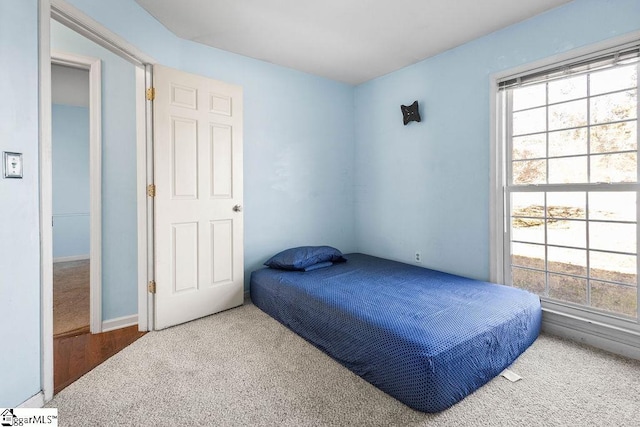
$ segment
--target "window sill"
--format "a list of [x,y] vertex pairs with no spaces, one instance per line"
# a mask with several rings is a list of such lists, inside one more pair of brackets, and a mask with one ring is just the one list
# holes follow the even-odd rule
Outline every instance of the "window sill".
[[573,313],[569,313],[554,304],[543,301],[542,331],[576,341],[623,356],[640,360],[640,333],[632,323],[630,328],[617,325],[610,324],[580,316]]

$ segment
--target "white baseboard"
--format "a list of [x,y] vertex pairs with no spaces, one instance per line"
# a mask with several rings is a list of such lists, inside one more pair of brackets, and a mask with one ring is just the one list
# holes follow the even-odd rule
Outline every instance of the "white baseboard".
[[125,316],[117,318],[106,320],[102,322],[102,332],[106,332],[126,327],[136,325],[138,324],[138,315],[131,315],[129,316]]
[[55,263],[64,262],[78,261],[83,260],[89,260],[91,255],[87,254],[85,255],[79,255],[63,257],[59,257],[53,258],[53,262]]
[[618,328],[609,327],[605,325],[591,322],[585,319],[581,319],[569,316],[565,316],[556,312],[543,310],[542,330],[550,334],[582,343],[626,357],[640,360],[640,335],[632,331],[625,331]]
[[42,408],[44,405],[44,395],[42,391],[40,391],[40,392],[28,399],[24,402],[22,404],[18,405],[18,408]]

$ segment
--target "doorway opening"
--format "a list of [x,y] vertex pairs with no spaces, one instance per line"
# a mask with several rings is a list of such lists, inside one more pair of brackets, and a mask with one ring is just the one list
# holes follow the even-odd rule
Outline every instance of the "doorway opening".
[[53,53],[52,58],[52,208],[53,242],[53,290],[54,308],[53,335],[58,338],[90,332],[96,333],[101,331],[101,311],[100,306],[101,284],[101,259],[100,255],[101,229],[100,209],[101,203],[101,107],[100,103],[101,83],[100,59],[62,53]]
[[138,108],[145,87],[140,85],[138,67],[65,24],[52,19],[50,23],[51,99],[51,174],[43,174],[43,180],[50,177],[51,199],[47,204],[51,211],[49,226],[53,225],[50,239],[51,261],[42,261],[52,274],[52,315],[51,336],[53,343],[53,394],[58,392],[141,336],[139,330],[137,296],[139,287],[137,245],[140,225],[137,221],[139,184],[137,178],[139,160],[143,165],[147,156],[139,154],[138,139],[144,135],[145,110]]
[[[40,195],[42,317],[41,378],[43,403],[49,401],[61,388],[58,373],[62,372],[68,378],[79,377],[139,336],[142,332],[153,328],[153,296],[148,285],[153,276],[152,237],[153,199],[147,195],[147,185],[153,182],[153,151],[151,129],[151,101],[145,99],[145,92],[151,85],[151,65],[154,60],[68,3],[39,0],[39,28],[40,144],[39,149]],[[51,63],[56,63],[57,53],[56,49],[103,58],[113,54],[133,66],[134,82],[128,84],[130,97],[123,108],[113,107],[106,98],[111,95],[121,98],[122,85],[108,83],[117,73],[110,63],[103,63],[104,98],[102,102],[105,125],[114,124],[110,129],[104,129],[104,145],[112,151],[103,152],[104,167],[110,166],[116,181],[105,180],[102,197],[108,216],[100,208],[96,211],[107,228],[103,234],[103,253],[97,256],[90,250],[89,274],[102,278],[102,292],[92,292],[90,300],[90,331],[95,332],[53,340],[53,251],[52,118]],[[122,117],[135,118],[135,124],[127,126],[126,147],[120,147],[126,141],[118,134],[123,128]],[[104,49],[99,54],[86,50],[89,41]],[[66,31],[62,39],[57,38],[61,33],[60,25],[86,38],[81,39]],[[107,229],[114,225],[127,224],[127,231]],[[118,183],[128,185],[126,192],[117,188]],[[101,271],[96,268],[95,260],[102,260]],[[100,219],[90,213],[90,221]],[[57,64],[85,68],[75,64]],[[121,213],[124,206],[129,213]],[[54,355],[58,366],[54,367]],[[126,272],[126,281],[121,277]]]

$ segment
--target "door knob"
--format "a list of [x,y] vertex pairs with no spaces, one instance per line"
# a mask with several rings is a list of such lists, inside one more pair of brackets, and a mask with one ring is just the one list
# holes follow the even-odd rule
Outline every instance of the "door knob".
[[242,210],[242,206],[240,205],[236,205],[233,207],[233,211],[236,212],[241,212]]

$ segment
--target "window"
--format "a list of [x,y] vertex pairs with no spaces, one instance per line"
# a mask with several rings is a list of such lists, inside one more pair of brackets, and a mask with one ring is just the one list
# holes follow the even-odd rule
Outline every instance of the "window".
[[504,283],[539,294],[543,302],[607,318],[613,318],[639,325],[638,262],[638,197],[640,188],[638,177],[638,43],[584,58],[498,81],[502,141],[500,161],[504,175],[502,205],[504,228],[502,271]]

